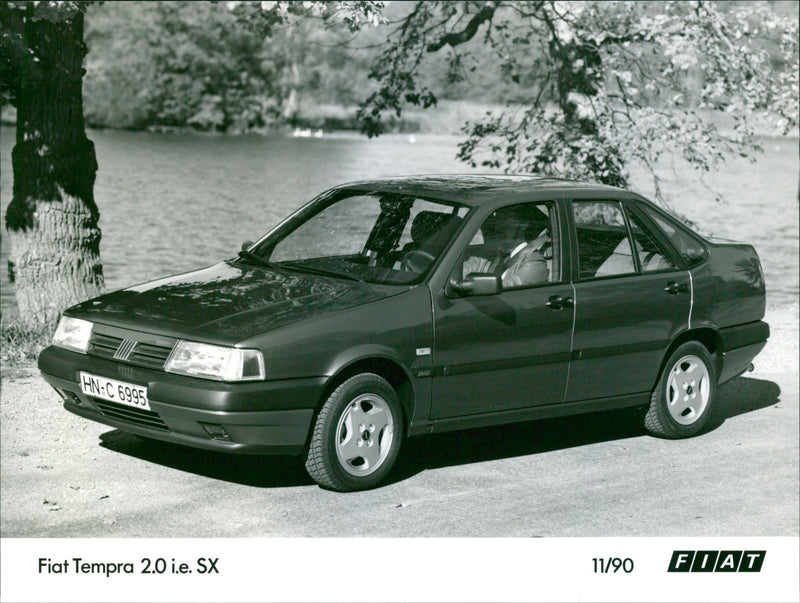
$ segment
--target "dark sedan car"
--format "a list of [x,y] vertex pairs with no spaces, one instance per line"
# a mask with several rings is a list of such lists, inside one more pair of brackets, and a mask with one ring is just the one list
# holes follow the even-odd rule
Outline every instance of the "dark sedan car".
[[633,406],[647,407],[644,426],[654,434],[672,439],[696,434],[708,423],[718,385],[746,371],[767,340],[764,278],[758,257],[751,245],[703,238],[637,194],[606,186],[523,176],[426,176],[355,182],[323,193],[234,258],[209,267],[116,291],[74,306],[64,313],[52,343],[39,357],[39,368],[74,413],[140,436],[206,449],[239,453],[303,455],[308,472],[321,486],[343,491],[373,487],[387,476],[407,436]]

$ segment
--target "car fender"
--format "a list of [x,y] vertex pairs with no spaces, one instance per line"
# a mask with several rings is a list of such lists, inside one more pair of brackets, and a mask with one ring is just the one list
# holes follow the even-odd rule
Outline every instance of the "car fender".
[[372,343],[362,344],[343,350],[334,356],[330,361],[328,366],[324,374],[332,378],[357,362],[374,359],[385,359],[399,366],[406,374],[410,380],[412,374],[404,364],[396,350],[384,345]]
[[327,397],[337,386],[348,378],[357,374],[367,372],[375,373],[389,381],[396,390],[404,409],[409,425],[415,420],[427,418],[427,410],[430,405],[430,379],[421,379],[415,376],[415,372],[406,365],[392,348],[377,344],[362,344],[343,351],[331,360],[329,368],[325,373],[329,375],[319,403],[320,407]]

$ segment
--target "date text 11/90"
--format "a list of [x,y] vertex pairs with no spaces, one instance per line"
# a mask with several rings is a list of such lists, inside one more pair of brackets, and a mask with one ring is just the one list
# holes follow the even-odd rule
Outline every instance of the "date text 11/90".
[[628,558],[608,557],[610,558],[593,558],[593,563],[594,573],[616,573],[620,571],[627,573],[631,573],[634,568],[634,563],[632,559]]

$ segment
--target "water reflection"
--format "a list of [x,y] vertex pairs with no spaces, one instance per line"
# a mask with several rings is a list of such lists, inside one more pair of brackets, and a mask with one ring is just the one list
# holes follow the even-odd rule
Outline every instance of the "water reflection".
[[760,264],[757,258],[751,257],[738,260],[735,264],[735,272],[741,275],[746,282],[753,287],[760,289],[763,285],[762,278],[762,273]]

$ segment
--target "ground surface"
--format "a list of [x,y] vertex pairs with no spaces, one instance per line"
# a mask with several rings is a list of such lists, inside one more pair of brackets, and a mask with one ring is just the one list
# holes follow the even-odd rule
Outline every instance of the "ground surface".
[[0,532],[4,537],[389,536],[735,536],[798,535],[798,310],[796,306],[767,313],[773,336],[756,362],[756,371],[722,386],[711,428],[699,437],[680,441],[661,440],[645,435],[635,412],[616,412],[433,436],[407,442],[389,485],[369,492],[342,494],[325,491],[310,482],[298,460],[278,458],[239,458],[146,441],[64,412],[59,399],[33,367],[3,371],[0,421],[2,477],[0,499]]

